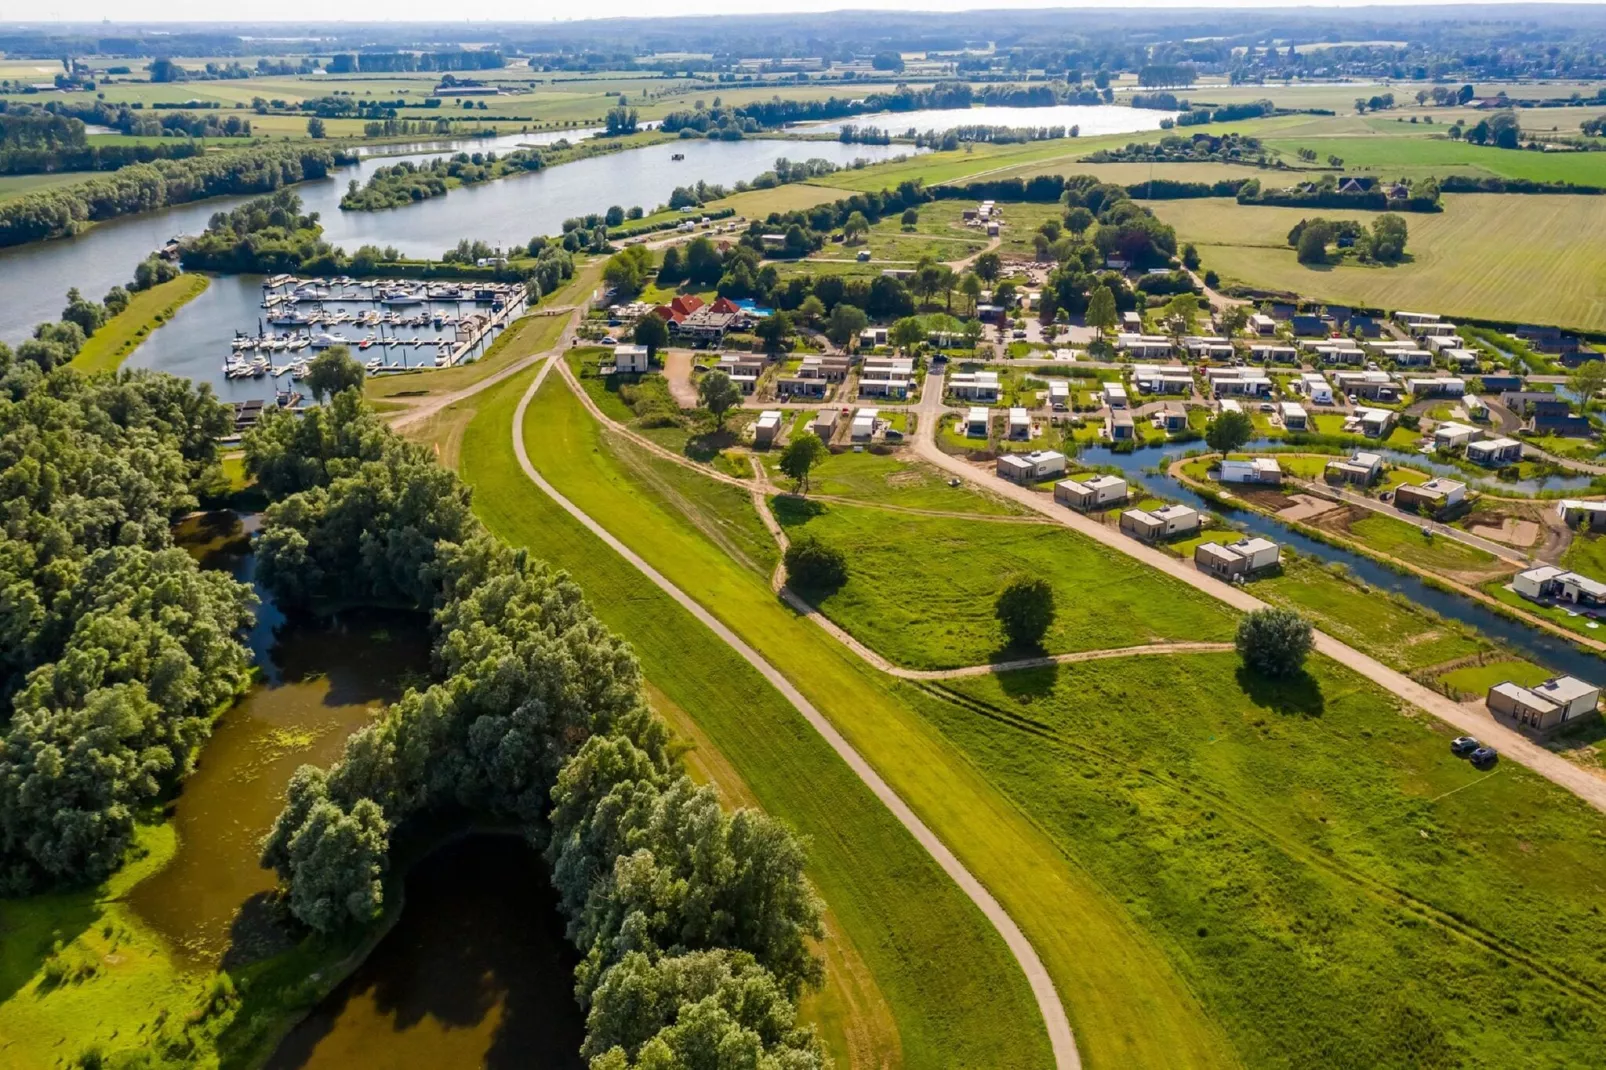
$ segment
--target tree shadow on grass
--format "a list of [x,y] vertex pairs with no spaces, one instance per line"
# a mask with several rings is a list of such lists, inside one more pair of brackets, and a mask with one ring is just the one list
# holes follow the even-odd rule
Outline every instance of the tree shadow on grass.
[[1301,670],[1298,674],[1280,678],[1268,677],[1241,665],[1236,672],[1236,679],[1239,686],[1256,704],[1282,714],[1315,718],[1324,715],[1325,701],[1320,684],[1308,670]]
[[[995,673],[995,677],[1002,692],[1019,703],[1028,704],[1051,696],[1058,682],[1060,667],[1055,664]],[[1022,653],[1017,647],[995,652],[990,659],[994,664],[1026,657],[1041,656],[1043,652]]]
[[720,428],[693,435],[687,442],[684,451],[686,456],[701,463],[708,463],[721,452],[739,442],[739,434],[730,428]]

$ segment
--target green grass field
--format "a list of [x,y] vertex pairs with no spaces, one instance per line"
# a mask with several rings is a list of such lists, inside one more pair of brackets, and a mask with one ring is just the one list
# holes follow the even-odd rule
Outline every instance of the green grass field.
[[1408,215],[1410,262],[1393,267],[1368,267],[1352,263],[1314,267],[1299,264],[1285,237],[1295,222],[1315,214],[1368,221],[1374,213],[1240,205],[1224,198],[1154,202],[1154,212],[1177,229],[1179,240],[1197,244],[1205,267],[1216,270],[1224,280],[1270,290],[1294,292],[1312,298],[1392,309],[1421,307],[1445,314],[1606,330],[1606,297],[1595,283],[1606,270],[1606,248],[1592,237],[1606,228],[1606,198],[1563,195],[1469,194],[1445,196],[1443,213]]
[[187,273],[133,295],[125,311],[105,322],[86,342],[70,363],[74,368],[86,374],[116,370],[153,331],[159,329],[182,306],[206,290],[210,282],[209,276],[198,273]]
[[1172,640],[1227,640],[1235,626],[1232,613],[1218,602],[1067,529],[1058,526],[989,524],[983,521],[889,513],[834,504],[809,509],[780,498],[775,513],[793,537],[810,534],[846,552],[850,579],[841,589],[818,601],[824,614],[900,666],[925,669],[949,668],[1030,654],[1008,646],[992,611],[993,602],[1008,576],[1022,574],[1048,578],[1056,591],[1056,617],[1043,645],[1051,653],[1114,648]]
[[1490,688],[1501,682],[1512,681],[1526,687],[1541,683],[1550,678],[1551,673],[1539,666],[1522,659],[1502,659],[1483,664],[1453,670],[1442,675],[1440,681],[1451,686],[1464,693],[1480,697],[1485,696]]
[[1375,513],[1368,513],[1348,524],[1347,533],[1362,545],[1400,559],[1429,569],[1457,571],[1494,569],[1500,566],[1500,560],[1491,553],[1444,536],[1425,537],[1418,526],[1396,518]]
[[[813,874],[897,1019],[905,1066],[1040,1066],[1049,1059],[1035,1012],[1001,946],[928,863],[838,768],[798,718],[697,625],[549,504],[523,479],[507,451],[507,425],[524,375],[483,403],[464,444],[465,472],[477,488],[477,507],[492,527],[571,571],[587,589],[604,620],[632,640],[652,682],[694,716],[720,754],[747,779],[766,807],[815,837]],[[695,528],[661,509],[622,469],[561,383],[551,380],[533,405],[524,433],[534,459],[558,487],[736,629],[815,702],[1002,902],[1033,942],[1062,992],[1078,994],[1067,1005],[1083,1058],[1109,1065],[1230,1065],[1233,1059],[1189,992],[1116,901],[1092,885],[1025,816],[998,795],[909,708],[909,690],[872,671],[777,601],[761,577],[724,555]]]
[[65,172],[63,173],[23,175],[0,175],[0,202],[45,189],[68,185],[81,181],[91,175],[85,172]]
[[1249,1067],[1586,1066],[1606,1043],[1606,1021],[1595,1011],[1606,980],[1596,918],[1606,906],[1606,849],[1597,812],[1529,771],[1503,762],[1494,776],[1473,769],[1447,751],[1453,729],[1423,716],[1400,716],[1395,700],[1330,661],[1316,661],[1307,679],[1281,686],[1241,676],[1232,655],[1203,655],[1145,661],[1140,672],[1121,662],[1099,662],[959,681],[929,688],[920,708],[999,788],[1034,816],[1065,853],[1127,906],[1163,945]]
[[[903,453],[844,452],[833,454],[810,473],[810,494],[840,497],[908,508],[993,515],[1025,515],[1025,509],[1006,499],[966,485],[951,487],[943,473],[931,465],[906,457]],[[778,454],[769,453],[762,459],[780,485],[790,487],[790,481],[776,470]]]

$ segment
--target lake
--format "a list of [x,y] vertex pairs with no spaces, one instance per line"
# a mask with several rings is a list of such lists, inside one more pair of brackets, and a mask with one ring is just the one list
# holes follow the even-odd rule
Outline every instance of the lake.
[[903,112],[882,112],[822,123],[799,124],[796,129],[828,129],[840,131],[845,126],[876,127],[898,135],[911,129],[921,133],[932,131],[946,132],[961,126],[1000,126],[1017,128],[1078,127],[1080,137],[1114,134],[1158,131],[1162,119],[1175,118],[1177,113],[1110,105],[1058,105],[1042,107],[985,106],[970,108],[932,109]]
[[411,868],[406,880],[402,915],[361,966],[288,1035],[266,1064],[269,1070],[403,1070],[420,1067],[443,1070],[462,1068],[584,1070],[579,1050],[584,1038],[584,1014],[572,995],[578,955],[565,939],[555,896],[538,855],[520,836],[479,834],[448,843]]
[[[452,190],[447,196],[384,212],[342,212],[337,205],[349,181],[365,182],[374,169],[408,159],[426,160],[440,151],[368,158],[325,179],[295,186],[306,210],[320,212],[326,239],[351,251],[363,244],[390,245],[409,256],[436,257],[463,238],[504,246],[526,243],[533,235],[559,233],[563,219],[606,210],[610,205],[653,207],[665,202],[675,187],[701,181],[728,186],[771,169],[776,158],[822,158],[845,167],[858,159],[876,161],[913,153],[913,147],[754,139],[732,142],[686,139],[575,162],[537,172]],[[58,318],[65,303],[65,292],[74,285],[93,300],[130,279],[136,264],[174,235],[200,233],[212,215],[250,199],[234,195],[104,222],[75,237],[0,250],[0,341],[13,342],[26,337],[37,323]],[[503,138],[457,142],[451,151],[507,151],[535,135],[510,135]],[[224,341],[242,324],[233,324],[220,335]]]

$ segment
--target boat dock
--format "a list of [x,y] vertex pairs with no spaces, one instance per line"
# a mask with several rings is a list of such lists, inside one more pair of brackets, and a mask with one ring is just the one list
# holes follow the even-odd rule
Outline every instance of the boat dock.
[[462,318],[456,326],[456,340],[447,352],[445,366],[453,367],[475,348],[482,340],[519,316],[526,306],[527,296],[524,286],[513,284],[495,284],[490,286],[475,287],[473,297],[476,302],[490,301],[493,309],[488,313],[476,312]]

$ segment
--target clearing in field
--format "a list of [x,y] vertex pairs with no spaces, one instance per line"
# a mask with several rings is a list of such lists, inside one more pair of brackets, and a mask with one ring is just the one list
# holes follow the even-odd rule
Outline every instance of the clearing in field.
[[1179,240],[1197,245],[1205,268],[1214,269],[1226,280],[1263,290],[1294,293],[1315,299],[1391,309],[1420,307],[1446,315],[1549,324],[1596,330],[1606,329],[1606,295],[1597,284],[1606,268],[1606,247],[1594,236],[1606,232],[1606,198],[1574,195],[1462,194],[1445,196],[1443,213],[1407,215],[1410,262],[1392,267],[1370,267],[1348,262],[1333,266],[1303,266],[1286,242],[1288,231],[1300,220],[1317,215],[1370,222],[1376,213],[1340,210],[1250,206],[1219,198],[1153,202],[1155,214],[1176,228]]
[[1245,675],[1231,654],[1088,663],[954,681],[924,688],[922,710],[990,779],[1035,819],[1075,863],[1122,900],[1145,931],[1153,933],[1231,1040],[1244,1066],[1561,1066],[1593,1063],[1606,1040],[1606,1023],[1596,1011],[1606,983],[1596,917],[1606,906],[1599,813],[1524,768],[1504,764],[1491,776],[1450,755],[1451,728],[1427,717],[1402,715],[1394,699],[1324,658],[1300,679],[1281,685]]

